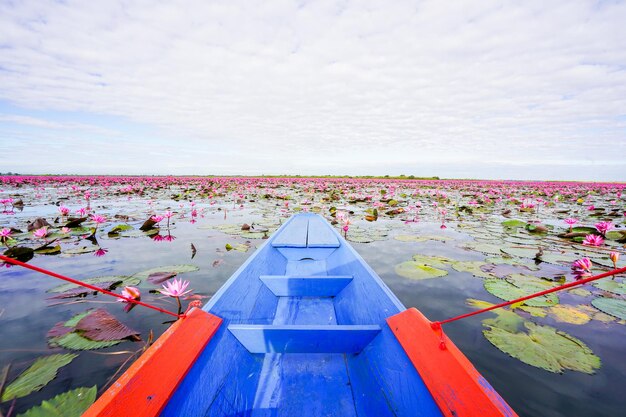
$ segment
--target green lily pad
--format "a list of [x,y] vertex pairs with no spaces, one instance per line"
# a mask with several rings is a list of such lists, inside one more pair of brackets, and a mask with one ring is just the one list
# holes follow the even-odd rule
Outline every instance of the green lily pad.
[[[124,276],[104,276],[100,277],[89,278],[82,281],[88,284],[97,284],[105,282],[111,282],[118,283],[114,286],[131,286],[139,284],[142,281],[139,279],[134,277]],[[78,288],[81,286],[71,283],[65,283],[48,290],[47,292],[58,293],[65,292],[72,289]]]
[[160,272],[170,272],[179,274],[189,272],[194,272],[199,270],[198,266],[187,264],[179,264],[177,265],[170,265],[157,267],[147,270],[136,273],[131,277],[141,280],[146,279],[152,274]]
[[126,224],[119,224],[115,226],[107,233],[110,235],[118,234],[119,233],[125,231],[133,230],[134,229],[133,226]]
[[[497,316],[494,318],[489,318],[482,321],[483,325],[486,325],[500,328],[512,332],[516,332],[520,328],[524,321],[523,318],[514,312],[503,308],[500,308],[489,311]],[[467,304],[478,309],[482,309],[492,307],[494,304],[485,301],[474,299],[467,299]]]
[[448,237],[432,235],[397,235],[393,237],[396,240],[406,242],[424,242],[432,240],[433,241],[438,241],[445,242],[453,238]]
[[600,297],[593,300],[591,304],[596,308],[607,314],[621,319],[626,321],[626,300],[617,299]]
[[557,305],[549,308],[550,315],[554,317],[556,321],[572,324],[580,325],[588,323],[592,318],[587,312],[582,309],[578,308],[574,306],[566,305]]
[[68,364],[79,355],[73,354],[55,354],[39,358],[27,369],[23,372],[10,384],[6,387],[1,398],[1,402],[5,402],[15,398],[21,398],[26,396],[35,391],[38,391],[55,378],[59,369]]
[[100,247],[95,245],[91,245],[93,246],[84,246],[76,248],[68,249],[64,251],[63,252],[61,256],[64,257],[70,257],[83,254],[92,253],[100,249]]
[[486,264],[482,261],[454,261],[452,264],[452,268],[457,271],[462,272],[468,272],[475,276],[485,278],[496,278],[493,274],[483,271],[481,267]]
[[411,261],[407,261],[399,264],[395,267],[395,272],[399,275],[403,277],[411,279],[420,280],[441,277],[446,276],[448,272],[425,264],[421,262]]
[[509,229],[513,229],[522,228],[526,227],[527,223],[524,221],[513,219],[510,220],[502,221],[501,225],[506,228]]
[[90,388],[81,387],[58,395],[49,400],[44,401],[38,406],[31,408],[24,413],[18,415],[17,417],[80,417],[95,401],[97,393],[96,385]]
[[620,282],[609,279],[602,279],[604,280],[597,281],[592,285],[595,287],[615,294],[622,295],[626,294],[626,282]]
[[[506,301],[510,301],[519,298],[550,288],[550,285],[531,277],[522,276],[521,274],[515,274],[517,277],[504,279],[492,278],[485,279],[483,283],[485,289],[493,295]],[[557,295],[553,293],[524,301],[524,304],[533,307],[539,307],[552,306],[559,303],[559,299]]]
[[61,249],[60,245],[55,245],[57,246],[51,246],[44,248],[36,250],[35,249],[35,253],[43,255],[52,255],[56,254],[61,253]]
[[528,321],[523,324],[529,332],[511,332],[499,327],[487,325],[488,329],[483,331],[484,335],[495,347],[526,364],[556,373],[561,373],[568,369],[589,374],[593,374],[601,365],[601,361],[584,342],[566,333],[549,326],[541,326]]
[[497,255],[501,255],[501,247],[495,244],[484,243],[476,242],[468,242],[462,245],[463,248],[480,252],[487,254]]

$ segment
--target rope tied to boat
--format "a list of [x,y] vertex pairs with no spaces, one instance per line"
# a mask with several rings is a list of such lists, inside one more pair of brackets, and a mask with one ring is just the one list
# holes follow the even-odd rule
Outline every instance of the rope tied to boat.
[[482,309],[454,317],[445,320],[432,322],[431,326],[434,330],[441,329],[441,325],[466,318],[493,310],[499,308],[514,304],[545,295],[584,284],[604,278],[626,272],[626,267],[615,269],[593,276],[575,281],[542,291],[535,293],[509,301],[498,304]]
[[140,305],[177,318],[182,318],[186,317],[187,311],[182,314],[178,314],[150,304],[106,290],[90,284],[62,275],[36,266],[30,265],[12,258],[0,254],[0,258],[3,262],[22,267],[54,277],[101,293],[121,299],[129,303]]

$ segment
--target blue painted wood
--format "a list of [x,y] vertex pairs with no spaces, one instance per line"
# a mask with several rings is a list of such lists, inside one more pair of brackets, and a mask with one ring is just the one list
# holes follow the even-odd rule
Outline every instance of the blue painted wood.
[[[303,258],[305,259],[290,260],[287,262],[285,275],[296,276],[327,276],[327,266],[325,260],[316,260],[308,258]],[[298,249],[298,251],[302,251],[302,249]]]
[[276,314],[273,325],[337,325],[336,320],[333,300],[329,298],[280,297],[276,310]]
[[294,216],[289,227],[284,228],[278,232],[278,230],[271,246],[278,247],[303,248],[307,246],[308,221],[309,221],[308,216]]
[[[225,319],[223,324],[172,397],[162,415],[207,416],[368,416],[407,415],[440,416],[439,411],[433,411],[434,402],[408,359],[394,337],[388,338],[389,330],[384,319],[404,308],[378,277],[331,226],[313,213],[293,216],[245,262],[205,306],[205,310]],[[287,276],[299,278],[310,276],[318,280],[330,276],[353,276],[352,281],[333,297],[276,296],[259,278],[263,276]],[[311,248],[281,245],[302,242],[302,225],[306,220],[308,236],[312,229],[308,225],[314,218],[314,223],[327,228],[322,234],[333,233],[340,244],[338,248],[323,247]],[[230,329],[257,346],[262,353],[250,353]],[[340,353],[320,353],[329,350]]]
[[340,246],[339,240],[333,232],[333,230],[329,227],[327,222],[318,216],[310,216],[308,226],[308,234],[307,247],[312,248],[336,248]]
[[348,285],[352,281],[352,276],[334,276],[318,277],[314,276],[304,277],[282,276],[274,276],[266,275],[260,277],[261,281],[271,290],[274,295],[279,296],[327,297],[334,297]]
[[380,326],[376,325],[347,326],[337,325],[231,325],[227,327],[231,332],[250,353],[359,353],[380,331]]
[[420,417],[443,416],[424,383],[386,323],[377,337],[358,355],[346,355],[347,361],[354,397],[357,415],[375,416]]

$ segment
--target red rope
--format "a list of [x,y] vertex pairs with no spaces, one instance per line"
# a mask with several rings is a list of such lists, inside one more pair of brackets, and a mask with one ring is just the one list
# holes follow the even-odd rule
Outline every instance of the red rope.
[[130,298],[115,293],[89,284],[72,278],[61,275],[51,271],[21,262],[12,258],[0,255],[0,260],[11,264],[20,266],[72,283],[99,292],[122,299],[127,302],[136,304],[179,318],[184,317],[184,314],[177,314],[167,310]]
[[432,322],[430,326],[434,329],[438,328],[443,324],[444,324],[469,317],[496,309],[530,299],[562,290],[581,285],[603,278],[621,273],[626,272],[626,267],[615,269],[598,275],[572,282],[563,285],[539,292],[523,297],[499,304],[486,308],[461,315],[441,321]]

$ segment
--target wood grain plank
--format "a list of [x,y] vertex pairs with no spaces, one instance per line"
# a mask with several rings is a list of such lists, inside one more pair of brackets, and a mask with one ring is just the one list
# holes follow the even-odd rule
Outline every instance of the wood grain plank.
[[274,295],[281,297],[334,297],[348,285],[352,280],[352,276],[327,276],[323,277],[317,276],[302,277],[271,275],[260,276],[260,280],[271,290]]

